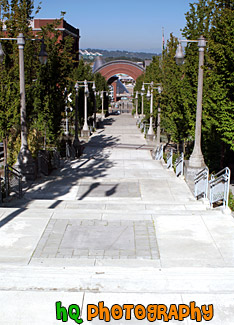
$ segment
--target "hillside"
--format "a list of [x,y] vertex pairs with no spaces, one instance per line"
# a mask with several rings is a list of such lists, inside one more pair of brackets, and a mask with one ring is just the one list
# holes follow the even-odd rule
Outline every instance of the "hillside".
[[148,59],[152,59],[153,56],[160,55],[158,54],[153,53],[137,52],[123,51],[117,50],[113,51],[115,50],[108,51],[110,50],[93,49],[87,48],[89,49],[85,49],[89,52],[97,52],[102,54],[104,59],[113,59],[129,59],[135,61],[143,61]]

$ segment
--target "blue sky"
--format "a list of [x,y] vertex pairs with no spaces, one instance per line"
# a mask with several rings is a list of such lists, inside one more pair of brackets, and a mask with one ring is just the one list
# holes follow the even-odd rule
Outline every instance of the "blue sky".
[[[180,29],[186,25],[185,14],[190,8],[189,3],[198,2],[195,0],[114,0],[42,0],[42,8],[36,18],[60,18],[61,11],[66,11],[65,20],[75,27],[80,29],[80,48],[115,49],[137,51],[151,51],[155,53],[161,52],[162,36],[162,27],[164,27],[165,33],[165,40],[168,39],[171,32],[179,38],[181,35]],[[35,0],[35,5],[39,4],[39,0]]]

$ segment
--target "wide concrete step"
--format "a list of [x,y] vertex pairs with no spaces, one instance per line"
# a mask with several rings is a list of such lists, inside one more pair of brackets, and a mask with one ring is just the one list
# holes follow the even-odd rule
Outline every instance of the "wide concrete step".
[[[146,307],[150,304],[165,304],[169,310],[171,304],[181,305],[185,304],[189,306],[191,301],[195,301],[195,305],[199,308],[203,305],[213,305],[213,318],[209,323],[213,325],[231,325],[234,318],[233,305],[234,276],[232,269],[187,269],[183,268],[173,269],[165,269],[147,268],[137,269],[92,267],[78,268],[44,268],[27,267],[23,268],[8,268],[0,270],[0,303],[2,307],[0,323],[5,324],[58,324],[59,320],[56,320],[55,303],[61,301],[62,306],[68,309],[69,305],[74,304],[79,306],[83,321],[87,324],[87,305],[92,304],[98,305],[100,300],[110,309],[112,305],[117,304],[121,305],[126,304],[141,304]],[[136,325],[140,323],[131,312],[131,320],[124,319],[117,321],[110,320],[110,324],[128,324]],[[188,315],[181,323],[191,325],[197,320],[191,320]],[[94,325],[105,321],[99,321],[98,316],[91,321]],[[143,324],[152,324],[145,318]],[[179,322],[172,319],[172,325]],[[76,323],[68,319],[69,324]],[[155,322],[161,324],[164,320]]]
[[137,292],[141,293],[145,292],[164,293],[210,293],[234,293],[234,275],[233,268],[188,268],[184,267],[172,268],[157,268],[148,266],[139,268],[132,267],[126,262],[126,266],[116,267],[112,267],[115,265],[113,260],[113,266],[59,267],[42,267],[33,265],[17,267],[11,266],[1,267],[0,272],[0,290],[58,291],[67,291],[116,292]]
[[5,203],[3,207],[13,207],[36,208],[78,208],[99,209],[114,209],[120,210],[123,208],[128,210],[149,209],[153,209],[157,210],[164,209],[173,210],[175,209],[180,210],[184,210],[185,208],[192,209],[205,209],[209,208],[209,203],[207,200],[203,200],[197,201],[194,197],[189,197],[182,200],[178,199],[171,200],[156,197],[152,200],[151,198],[147,199],[147,198],[130,197],[124,198],[118,197],[114,198],[102,197],[86,197],[81,200],[77,199],[60,200],[58,199],[33,199],[29,200],[25,199],[10,201],[12,202]]
[[200,217],[205,216],[215,217],[220,216],[221,219],[224,213],[224,210],[209,209],[205,209],[205,207],[195,208],[192,206],[181,206],[169,209],[165,206],[158,207],[156,208],[148,206],[143,206],[137,209],[129,207],[127,209],[118,205],[118,209],[111,207],[101,208],[83,205],[81,206],[71,206],[57,208],[41,208],[38,206],[32,206],[28,208],[0,208],[0,222],[12,217],[12,219],[19,218],[39,218],[43,217],[55,219],[64,219],[105,220],[152,220],[159,216],[174,216],[175,219],[182,216],[187,217],[196,216]]

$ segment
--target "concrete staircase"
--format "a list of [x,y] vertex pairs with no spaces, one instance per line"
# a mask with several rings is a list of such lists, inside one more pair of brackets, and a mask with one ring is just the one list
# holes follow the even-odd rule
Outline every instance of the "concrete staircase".
[[[234,235],[234,225],[232,216],[217,210],[210,210],[207,202],[196,201],[182,177],[178,179],[172,171],[168,171],[162,163],[152,160],[148,145],[136,126],[133,117],[126,115],[107,119],[105,127],[91,138],[80,161],[66,162],[60,171],[34,183],[21,200],[13,201],[6,207],[0,208],[0,302],[4,312],[0,312],[0,324],[57,324],[55,313],[55,301],[62,301],[64,306],[74,303],[81,307],[83,320],[86,320],[86,305],[103,301],[108,305],[129,303],[146,305],[159,303],[167,305],[185,303],[196,301],[197,305],[214,303],[215,315],[210,324],[234,324],[233,300],[234,296]],[[133,316],[131,321],[123,320],[109,322],[119,324],[140,324]],[[186,317],[183,324],[191,324],[195,322]],[[102,322],[96,318],[92,323],[97,324]]]

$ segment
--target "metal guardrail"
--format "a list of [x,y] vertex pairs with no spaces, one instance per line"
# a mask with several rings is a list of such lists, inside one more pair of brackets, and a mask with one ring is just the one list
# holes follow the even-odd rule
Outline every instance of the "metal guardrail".
[[41,173],[47,176],[48,176],[51,171],[51,169],[58,169],[60,166],[60,155],[56,147],[51,147],[53,148],[48,148],[51,150],[40,150],[38,153],[38,171],[39,175]]
[[5,183],[6,197],[7,197],[13,192],[17,194],[20,199],[22,196],[22,176],[20,172],[14,168],[8,165],[6,165],[5,168]]
[[141,121],[140,122],[139,124],[138,124],[141,131],[143,130],[144,133],[144,127],[145,123]]
[[56,150],[58,149],[54,149],[52,152],[51,163],[51,167],[54,169],[58,169],[60,166],[60,153]]
[[184,163],[184,155],[185,154],[181,153],[180,157],[177,158],[175,162],[176,171],[176,175],[177,177],[181,175],[183,175]]
[[43,150],[39,151],[38,156],[38,173],[41,173],[48,176],[49,174],[49,155],[47,151],[41,151]]
[[151,124],[148,124],[144,123],[144,133],[143,131],[144,135],[146,135],[149,129],[150,125]]
[[70,160],[71,159],[75,159],[76,153],[75,149],[72,144],[71,147],[66,141],[66,159]]
[[168,152],[167,157],[167,167],[168,169],[173,167],[173,149],[172,149]]
[[194,180],[194,194],[197,199],[202,198],[200,197],[207,198],[208,194],[208,190],[209,180],[208,182],[209,175],[209,171],[208,167],[205,167],[205,168],[198,172],[195,177]]
[[157,146],[155,153],[154,159],[156,160],[160,160],[163,159],[163,145],[159,145],[161,146]]
[[211,180],[209,181],[210,189],[210,204],[213,208],[213,204],[219,202],[219,201],[223,201],[223,205],[224,207],[228,207],[229,188],[230,186],[230,169],[227,167],[214,175],[211,175]]

